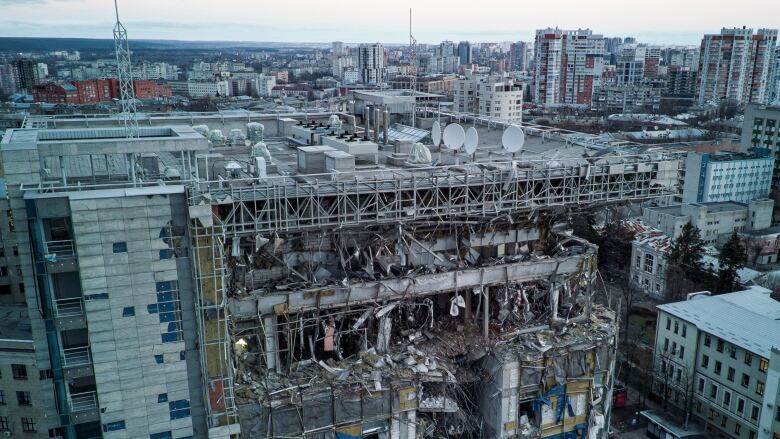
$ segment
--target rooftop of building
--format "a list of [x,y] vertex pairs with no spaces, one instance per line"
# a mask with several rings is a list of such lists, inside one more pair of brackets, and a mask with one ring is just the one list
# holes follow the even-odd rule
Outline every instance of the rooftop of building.
[[718,202],[696,203],[691,203],[691,206],[701,206],[705,207],[708,214],[712,214],[729,212],[742,211],[748,208],[748,204],[731,201],[727,201],[723,202]]
[[749,152],[733,152],[723,151],[711,153],[704,153],[701,155],[706,155],[710,162],[752,160],[769,160],[774,158],[769,154],[769,150],[762,148],[755,148]]
[[0,149],[7,150],[36,149],[39,145],[74,144],[94,144],[110,142],[182,140],[191,141],[204,141],[203,137],[190,127],[185,125],[174,125],[163,127],[138,127],[137,139],[127,139],[127,131],[123,128],[95,128],[61,129],[12,129],[7,131],[0,142]]
[[747,230],[739,233],[750,237],[763,237],[767,236],[780,234],[780,225],[775,226],[763,229],[755,230]]
[[697,295],[685,301],[659,305],[658,309],[694,324],[698,329],[727,341],[751,352],[769,358],[772,348],[780,346],[780,302],[771,296],[772,292],[764,287],[754,286],[744,291],[714,296]]
[[[722,202],[689,203],[690,206],[697,207],[705,207],[708,214],[742,211],[748,208],[748,204],[731,201],[726,201]],[[644,207],[647,210],[651,210],[663,214],[683,218],[689,216],[682,212],[684,205],[678,204],[667,206],[657,206],[649,204]]]

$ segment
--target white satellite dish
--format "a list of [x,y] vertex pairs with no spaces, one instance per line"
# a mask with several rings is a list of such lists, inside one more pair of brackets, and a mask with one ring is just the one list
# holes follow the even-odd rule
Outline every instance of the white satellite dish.
[[454,150],[458,150],[464,143],[466,136],[465,132],[462,126],[458,124],[450,124],[445,127],[443,134],[443,141],[445,145],[448,149]]
[[477,149],[479,139],[477,130],[473,127],[470,127],[466,132],[465,136],[465,140],[464,144],[465,152],[470,155],[475,153]]
[[441,126],[439,122],[438,121],[434,121],[431,130],[431,134],[433,145],[434,146],[439,146],[441,142],[442,136]]
[[509,152],[514,153],[519,152],[522,148],[524,144],[525,140],[525,136],[523,130],[519,126],[513,125],[505,130],[502,137],[502,144],[504,149]]

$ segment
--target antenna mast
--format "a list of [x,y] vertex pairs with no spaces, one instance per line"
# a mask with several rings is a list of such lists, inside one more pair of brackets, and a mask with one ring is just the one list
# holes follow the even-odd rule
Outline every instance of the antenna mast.
[[115,52],[117,64],[117,72],[122,110],[123,121],[126,131],[126,138],[132,138],[138,137],[138,126],[135,99],[131,66],[129,44],[126,30],[119,19],[117,0],[114,0],[116,16],[116,23],[113,31]]
[[412,10],[410,7],[409,22],[409,41],[410,51],[411,73],[410,84],[413,98],[411,122],[412,127],[415,127],[416,109],[416,97],[417,75],[417,61],[416,46],[417,42],[412,33]]

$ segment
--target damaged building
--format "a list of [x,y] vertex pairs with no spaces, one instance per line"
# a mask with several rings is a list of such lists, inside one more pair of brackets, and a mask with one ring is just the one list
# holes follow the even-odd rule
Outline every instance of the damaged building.
[[[122,130],[110,127],[76,127],[8,130],[0,146],[9,195],[9,211],[17,225],[15,233],[26,283],[38,287],[25,289],[39,363],[56,371],[46,386],[53,414],[48,428],[61,428],[65,437],[103,437],[318,438],[603,438],[608,424],[618,323],[615,312],[596,300],[596,246],[572,235],[565,222],[583,209],[668,195],[677,189],[679,159],[662,153],[599,152],[554,139],[529,137],[522,158],[487,143],[472,156],[391,141],[383,124],[359,126],[354,115],[310,115],[236,120],[219,128],[230,133],[246,122],[246,135],[231,134],[226,142],[206,127],[162,124],[140,128],[138,139],[122,139]],[[563,152],[551,161],[541,152],[559,147]]]

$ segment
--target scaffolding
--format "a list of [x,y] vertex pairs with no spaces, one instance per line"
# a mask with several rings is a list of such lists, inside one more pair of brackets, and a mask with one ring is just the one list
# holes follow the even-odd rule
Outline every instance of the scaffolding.
[[205,390],[204,402],[208,416],[207,423],[210,430],[221,427],[228,427],[238,422],[233,389],[234,377],[230,351],[231,347],[228,329],[228,317],[226,308],[224,250],[224,240],[213,228],[191,221],[189,227],[193,254],[193,265],[196,294],[195,305],[202,376]]
[[647,155],[593,160],[559,160],[556,167],[544,162],[505,162],[439,167],[417,170],[395,170],[379,175],[373,170],[348,181],[333,181],[311,178],[303,181],[292,177],[270,177],[261,182],[254,180],[236,180],[200,183],[193,186],[189,194],[190,206],[212,204],[216,231],[229,236],[374,224],[384,224],[417,220],[445,220],[460,217],[481,217],[552,209],[557,207],[572,208],[592,207],[603,204],[656,198],[674,194],[677,182],[679,161],[673,157]]

